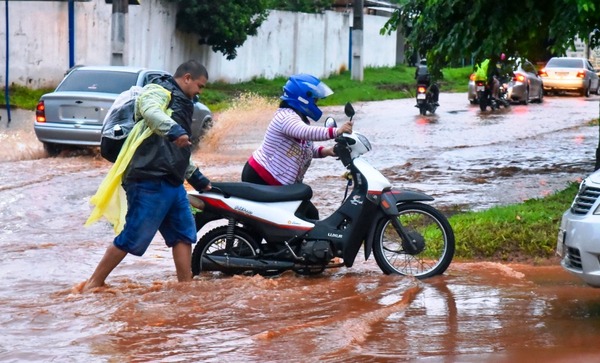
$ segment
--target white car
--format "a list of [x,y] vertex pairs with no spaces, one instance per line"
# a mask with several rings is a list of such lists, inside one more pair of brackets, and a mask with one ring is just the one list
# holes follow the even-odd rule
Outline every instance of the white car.
[[561,258],[561,266],[567,271],[577,276],[591,286],[600,287],[600,170],[587,177],[581,184],[578,192],[570,208],[563,214],[559,229],[557,245],[557,253]]
[[553,57],[539,73],[543,81],[543,86],[546,93],[565,91],[574,91],[578,92],[585,97],[589,97],[591,93],[600,94],[600,80],[598,75],[589,60],[585,58]]

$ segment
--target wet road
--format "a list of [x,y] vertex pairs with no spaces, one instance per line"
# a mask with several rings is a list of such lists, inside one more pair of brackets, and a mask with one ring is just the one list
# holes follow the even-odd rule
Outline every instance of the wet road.
[[[75,287],[89,276],[113,237],[111,227],[102,221],[86,229],[82,226],[91,209],[88,202],[110,166],[93,152],[67,153],[57,158],[46,158],[29,125],[15,120],[7,130],[5,112],[0,133],[0,278],[0,361],[81,362],[185,362],[192,361],[223,362],[387,362],[410,361],[441,362],[567,362],[600,361],[600,354],[595,347],[600,336],[600,291],[584,285],[556,266],[507,265],[488,262],[454,262],[444,276],[421,281],[405,277],[382,275],[373,260],[357,262],[351,269],[341,269],[310,278],[287,273],[277,278],[200,276],[188,284],[177,284],[171,254],[158,236],[142,258],[128,256],[107,280],[109,286],[96,294],[80,294]],[[365,156],[399,187],[415,188],[436,196],[435,206],[458,205],[472,210],[545,195],[592,171],[598,139],[598,128],[585,125],[599,114],[598,97],[550,97],[541,105],[515,106],[506,111],[481,113],[478,108],[468,105],[465,94],[441,95],[441,105],[436,116],[421,117],[410,99],[356,104],[355,129],[368,136],[375,149]],[[275,106],[256,104],[224,113],[195,156],[203,171],[214,180],[237,180],[243,162],[259,141]],[[343,195],[342,167],[333,159],[315,161],[305,180],[312,185],[323,215],[337,207]],[[325,110],[341,121],[341,106]]]

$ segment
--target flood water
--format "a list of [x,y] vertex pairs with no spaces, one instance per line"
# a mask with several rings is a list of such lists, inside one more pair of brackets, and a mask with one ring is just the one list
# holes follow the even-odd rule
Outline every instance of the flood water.
[[[289,273],[274,278],[198,275],[192,283],[177,283],[171,254],[158,235],[143,257],[128,256],[108,278],[106,287],[92,293],[78,293],[78,286],[90,275],[114,236],[111,226],[104,222],[82,227],[91,210],[89,201],[110,166],[94,151],[69,151],[56,158],[46,157],[31,128],[33,113],[13,110],[12,124],[6,128],[6,110],[0,110],[0,327],[0,362],[373,362],[567,362],[600,361],[597,343],[600,337],[600,290],[586,286],[554,264],[537,266],[476,261],[454,261],[444,275],[420,281],[408,277],[383,275],[373,260],[358,259],[353,267],[327,271],[320,276],[304,277]],[[364,156],[400,188],[416,188],[437,198],[433,205],[478,210],[546,195],[593,172],[599,127],[586,124],[599,116],[598,97],[547,97],[542,105],[514,106],[510,109],[483,113],[468,104],[466,94],[442,94],[437,115],[421,117],[410,99],[356,104],[355,129],[368,137],[374,149]],[[276,105],[251,99],[220,115],[194,157],[205,174],[215,181],[238,180],[243,163],[259,142]],[[335,159],[316,160],[304,179],[315,190],[315,203],[325,216],[339,205],[344,194],[343,168]],[[342,107],[328,107],[324,112],[343,122]]]

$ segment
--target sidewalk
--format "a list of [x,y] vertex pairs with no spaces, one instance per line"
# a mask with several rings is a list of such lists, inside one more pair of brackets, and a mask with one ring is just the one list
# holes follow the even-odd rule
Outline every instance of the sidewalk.
[[11,107],[10,112],[10,121],[9,123],[8,110],[3,107],[0,110],[0,128],[3,132],[7,129],[20,130],[33,130],[33,123],[35,119],[35,111],[20,109],[15,107]]

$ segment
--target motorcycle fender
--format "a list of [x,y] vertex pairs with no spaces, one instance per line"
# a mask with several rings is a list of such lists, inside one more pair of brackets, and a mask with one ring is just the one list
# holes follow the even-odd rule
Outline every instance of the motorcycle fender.
[[434,198],[426,194],[420,192],[408,190],[393,190],[383,194],[383,196],[390,195],[392,199],[395,203],[394,204],[405,202],[424,201],[433,201]]
[[196,226],[196,231],[198,231],[208,223],[217,220],[225,218],[222,215],[210,212],[205,210],[202,210],[195,213],[194,218]]

